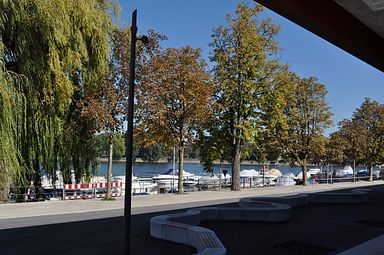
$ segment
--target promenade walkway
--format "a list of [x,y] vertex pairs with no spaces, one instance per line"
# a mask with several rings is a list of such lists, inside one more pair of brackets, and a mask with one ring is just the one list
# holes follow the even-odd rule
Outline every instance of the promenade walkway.
[[[369,186],[373,185],[384,184],[384,181],[379,180],[374,182],[368,182],[362,181],[354,183],[345,183],[319,184],[312,186],[273,187],[243,189],[238,192],[232,192],[228,190],[216,191],[209,191],[193,192],[181,195],[172,194],[149,195],[132,197],[132,214],[147,213],[168,210],[210,205],[226,203],[238,202],[239,198],[255,196],[273,196],[286,195],[307,192],[316,192],[348,188],[356,188]],[[103,201],[99,199],[71,200],[63,201],[59,200],[42,202],[9,204],[0,204],[0,219],[6,219],[49,215],[70,214],[121,209],[124,207],[124,199],[119,197],[112,201]]]
[[[250,189],[243,190],[239,192],[221,191],[197,192],[184,195],[172,195],[138,196],[132,198],[132,255],[173,255],[186,255],[195,253],[193,248],[153,238],[149,234],[149,219],[157,215],[182,211],[186,208],[209,205],[234,206],[240,197],[289,195],[304,192],[320,192],[341,189],[368,188],[373,190],[369,204],[347,205],[315,205],[294,209],[292,221],[282,223],[242,222],[227,222],[211,221],[203,222],[203,226],[214,230],[227,248],[230,254],[261,254],[298,255],[302,254],[321,255],[335,254],[384,234],[384,181],[369,182],[326,184],[314,186],[274,187]],[[46,253],[52,253],[56,255],[123,254],[122,245],[123,206],[124,200],[120,198],[114,201],[103,201],[99,199],[71,201],[53,201],[17,204],[0,204],[0,254],[14,255],[26,253],[30,255]],[[366,254],[370,254],[368,249],[364,248]]]

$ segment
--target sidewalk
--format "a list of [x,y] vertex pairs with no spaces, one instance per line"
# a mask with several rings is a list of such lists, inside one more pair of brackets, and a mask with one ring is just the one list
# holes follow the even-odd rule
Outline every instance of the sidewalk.
[[[168,255],[172,254],[185,255],[193,254],[197,252],[191,247],[154,238],[149,235],[150,218],[157,215],[182,212],[176,209],[207,205],[218,204],[218,206],[236,206],[240,197],[285,195],[306,192],[315,192],[366,187],[371,188],[369,203],[352,205],[324,204],[314,204],[300,208],[294,208],[291,221],[279,223],[219,221],[206,221],[200,225],[212,229],[228,249],[229,254],[310,255],[334,255],[338,253],[384,234],[384,181],[374,181],[376,182],[342,183],[312,187],[274,187],[243,190],[239,192],[221,191],[197,192],[184,195],[166,195],[138,196],[132,198],[131,237],[132,255]],[[88,200],[66,201],[53,201],[17,204],[0,204],[0,226],[3,221],[5,227],[0,230],[0,254],[15,255],[23,254],[38,255],[45,253],[52,253],[56,255],[86,255],[123,254],[123,198],[114,201]],[[373,248],[375,244],[368,244],[368,248]],[[364,245],[363,250],[372,252]]]
[[[181,209],[191,207],[237,202],[241,197],[287,195],[292,194],[310,192],[316,192],[339,189],[350,188],[356,188],[384,184],[383,180],[372,182],[366,182],[362,181],[353,183],[318,184],[314,186],[272,187],[246,189],[236,192],[232,192],[227,190],[221,191],[211,191],[193,192],[181,195],[169,194],[138,196],[132,197],[132,214],[156,212],[164,210]],[[118,198],[114,201],[103,201],[99,199],[55,201],[36,202],[11,204],[0,204],[0,219],[10,219],[14,218],[66,214],[70,214],[90,212],[99,212],[109,210],[124,209],[124,198]]]

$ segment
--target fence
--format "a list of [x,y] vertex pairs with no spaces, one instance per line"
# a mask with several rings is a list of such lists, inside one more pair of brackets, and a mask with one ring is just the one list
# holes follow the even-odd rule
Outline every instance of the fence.
[[[63,184],[62,200],[85,199],[98,198],[107,196],[107,192],[108,184],[106,183],[98,183],[96,184]],[[111,196],[113,197],[122,196],[122,182],[111,182]]]
[[[320,184],[329,183],[348,182],[361,181],[369,181],[370,177],[368,176],[356,176],[338,177],[330,176],[327,178],[314,178],[315,181]],[[373,180],[378,180],[382,178],[379,176],[373,176]]]

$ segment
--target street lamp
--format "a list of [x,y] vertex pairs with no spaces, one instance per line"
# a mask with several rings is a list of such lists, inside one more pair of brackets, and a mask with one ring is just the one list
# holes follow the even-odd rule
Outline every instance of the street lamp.
[[135,70],[136,46],[137,40],[141,40],[144,44],[148,44],[149,40],[146,36],[137,37],[137,31],[138,29],[136,24],[137,18],[137,10],[134,10],[132,14],[132,24],[130,29],[131,33],[131,44],[130,61],[129,88],[128,101],[127,124],[127,130],[125,139],[126,151],[126,168],[125,175],[126,173],[125,192],[124,219],[124,244],[125,254],[128,255],[130,254],[131,238],[130,240],[131,232],[131,205],[132,173],[133,132],[134,101],[134,92]]

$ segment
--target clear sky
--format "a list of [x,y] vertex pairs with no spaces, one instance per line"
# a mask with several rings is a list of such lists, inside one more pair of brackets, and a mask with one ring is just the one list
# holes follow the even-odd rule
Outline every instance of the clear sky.
[[[282,50],[280,54],[282,63],[289,64],[292,70],[302,77],[316,76],[327,87],[328,93],[327,99],[331,110],[334,114],[333,119],[335,126],[329,129],[328,133],[336,130],[336,123],[346,118],[350,118],[355,109],[359,107],[366,97],[384,104],[384,73],[372,67],[351,55],[275,13],[267,9],[264,15],[275,19],[282,27],[277,39]],[[130,26],[131,14],[134,9],[138,9],[138,20],[139,34],[144,34],[149,28],[168,36],[169,40],[163,44],[163,47],[181,47],[187,45],[203,49],[203,56],[208,60],[210,36],[213,28],[225,24],[225,14],[233,13],[240,0],[195,0],[191,1],[181,0],[119,0],[121,7],[121,16],[118,23],[123,26]],[[250,0],[245,3],[254,4]]]

